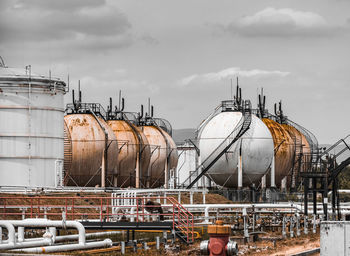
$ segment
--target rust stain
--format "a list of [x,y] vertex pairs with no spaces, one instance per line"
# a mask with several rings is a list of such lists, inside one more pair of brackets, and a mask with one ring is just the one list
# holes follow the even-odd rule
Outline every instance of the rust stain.
[[[65,159],[70,157],[71,163],[67,171],[70,176],[74,179],[74,183],[71,179],[67,185],[75,185],[76,182],[79,186],[83,186],[92,178],[88,186],[100,185],[100,175],[98,171],[102,164],[102,159],[105,146],[105,135],[103,130],[97,120],[92,115],[86,114],[72,114],[64,117],[66,131],[68,131],[66,137],[71,139],[71,147],[67,141],[65,144]],[[111,180],[111,177],[116,174],[117,169],[118,149],[117,143],[112,143],[117,141],[112,129],[106,124],[104,120],[99,119],[99,121],[108,133],[109,143],[110,145],[108,149],[108,167],[107,174]]]
[[274,146],[276,148],[275,161],[275,165],[276,183],[280,186],[281,181],[284,177],[288,175],[293,165],[293,158],[295,153],[295,149],[294,142],[292,138],[289,133],[288,129],[282,125],[270,119],[263,118],[262,120],[270,131],[273,138]]

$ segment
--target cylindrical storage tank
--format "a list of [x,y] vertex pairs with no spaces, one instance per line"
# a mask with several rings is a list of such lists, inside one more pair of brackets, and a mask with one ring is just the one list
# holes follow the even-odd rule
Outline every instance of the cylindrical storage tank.
[[[68,175],[67,181],[67,185],[76,186],[85,186],[89,187],[99,185],[101,185],[101,170],[103,162],[104,152],[106,145],[108,146],[107,155],[107,176],[109,181],[105,186],[113,186],[113,181],[114,177],[117,173],[118,147],[117,139],[111,127],[100,117],[95,118],[92,114],[69,114],[64,117],[66,137],[65,148],[65,163],[64,168]],[[108,140],[106,141],[105,131],[108,136]]]
[[[277,187],[280,187],[282,179],[288,175],[292,168],[295,150],[295,145],[294,141],[289,134],[288,130],[286,130],[284,126],[270,119],[264,118],[262,120],[269,130],[272,136],[276,153],[275,154],[275,179]],[[266,180],[269,182],[269,179]]]
[[297,167],[298,170],[299,168],[302,172],[306,167],[307,163],[310,158],[310,154],[311,152],[309,144],[305,136],[298,130],[294,127],[290,125],[286,124],[282,124],[282,125],[289,133],[295,145],[295,160],[293,161],[297,162],[298,159],[297,159],[300,155],[301,152],[303,156],[301,161],[302,165]]
[[[207,174],[213,181],[219,185],[230,188],[238,187],[238,166],[239,152],[241,151],[242,158],[243,180],[243,186],[249,186],[254,183],[257,187],[261,178],[269,169],[272,161],[274,148],[272,136],[268,129],[262,121],[253,114],[250,127],[246,133],[210,168]],[[242,117],[242,113],[237,111],[231,111],[229,112],[221,112],[208,121],[201,130],[198,137],[199,141],[200,157],[201,163],[215,150],[238,125]]]
[[65,93],[65,83],[56,78],[52,78],[31,74],[30,70],[8,68],[0,65],[0,160],[0,186],[52,187],[59,185],[60,175],[62,174],[64,150],[63,148],[64,142],[63,125],[64,107],[63,96]]
[[107,122],[114,132],[118,142],[119,153],[118,158],[117,168],[118,172],[115,186],[122,187],[135,187],[136,181],[136,174],[137,162],[139,159],[140,177],[140,186],[144,187],[145,185],[149,165],[150,161],[150,149],[148,141],[146,137],[142,131],[137,127],[132,124],[127,122],[124,120],[108,120]]
[[142,126],[141,128],[143,132],[146,136],[148,140],[150,147],[151,153],[151,157],[147,175],[148,179],[148,187],[153,188],[159,187],[164,185],[165,177],[165,172],[166,164],[167,162],[168,171],[172,169],[176,168],[177,163],[178,159],[177,152],[177,148],[175,143],[169,134],[160,128],[153,126]]

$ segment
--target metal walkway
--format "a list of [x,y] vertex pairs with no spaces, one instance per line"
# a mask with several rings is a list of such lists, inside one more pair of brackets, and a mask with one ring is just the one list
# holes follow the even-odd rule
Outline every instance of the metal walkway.
[[29,196],[9,196],[5,197],[0,197],[0,218],[5,219],[46,218],[53,220],[75,220],[79,221],[88,229],[92,229],[96,230],[100,229],[135,230],[170,230],[178,238],[183,242],[191,244],[194,240],[194,216],[175,199],[171,197],[133,197],[111,196],[102,197],[86,196],[63,197],[51,196],[37,196],[33,197]]

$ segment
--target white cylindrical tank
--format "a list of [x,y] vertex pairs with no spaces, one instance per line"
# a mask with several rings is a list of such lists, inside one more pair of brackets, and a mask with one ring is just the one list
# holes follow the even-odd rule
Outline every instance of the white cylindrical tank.
[[63,118],[64,114],[64,107],[63,96],[65,93],[65,83],[55,78],[51,78],[31,74],[30,70],[8,68],[0,65],[0,171],[0,186],[54,187],[62,178],[64,147]]
[[[267,172],[271,164],[274,152],[273,140],[270,132],[264,123],[254,115],[252,115],[252,121],[249,129],[209,170],[207,174],[219,185],[231,188],[237,187],[238,173],[238,166],[239,152],[241,151],[242,158],[243,180],[243,186],[248,186],[252,184],[258,185],[262,176]],[[228,112],[222,112],[213,117],[201,130],[198,137],[199,141],[200,155],[201,163],[205,160],[235,128],[242,118],[242,113],[238,111],[230,111]]]

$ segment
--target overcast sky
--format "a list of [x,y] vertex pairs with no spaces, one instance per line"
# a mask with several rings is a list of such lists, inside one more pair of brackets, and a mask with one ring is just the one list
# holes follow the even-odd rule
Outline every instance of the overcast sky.
[[[256,107],[257,89],[263,86],[267,96],[267,105],[271,112],[275,101],[282,100],[285,114],[313,132],[321,143],[331,143],[350,133],[350,82],[350,1],[344,0],[240,0],[179,0],[175,1],[157,0],[138,1],[134,0],[22,0],[14,1],[0,0],[0,53],[8,66],[21,67],[31,64],[35,73],[47,74],[50,68],[53,75],[65,79],[70,74],[72,87],[77,87],[77,80],[81,80],[84,101],[106,103],[112,94],[117,101],[117,93],[120,88],[126,99],[126,111],[139,111],[139,104],[146,104],[149,96],[155,106],[155,115],[168,119],[175,128],[195,128],[222,100],[230,98],[230,79],[239,75],[243,98],[250,99]],[[66,102],[71,100],[71,93],[66,95]]]

